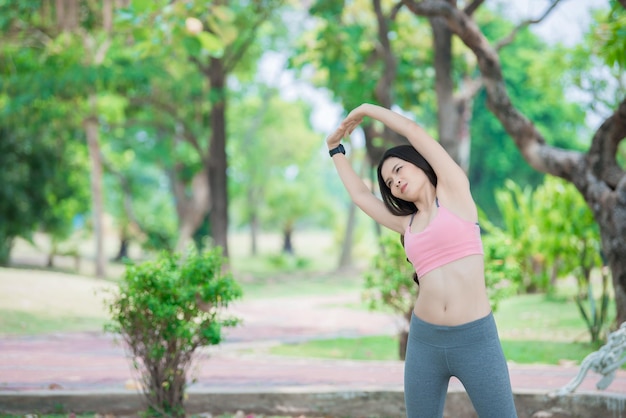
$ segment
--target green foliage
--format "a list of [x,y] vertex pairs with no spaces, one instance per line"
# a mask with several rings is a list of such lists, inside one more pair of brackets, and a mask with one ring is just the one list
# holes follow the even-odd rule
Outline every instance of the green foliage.
[[219,247],[203,253],[191,251],[183,256],[171,253],[162,253],[154,260],[135,265],[128,265],[124,276],[119,285],[119,291],[111,301],[109,307],[113,321],[106,329],[120,334],[132,353],[135,367],[142,372],[145,394],[153,414],[165,416],[184,416],[183,401],[189,367],[196,349],[203,346],[218,344],[221,340],[221,327],[231,327],[238,323],[238,319],[222,316],[221,310],[234,300],[241,297],[241,290],[230,274],[223,271],[223,259]]
[[407,261],[405,251],[397,234],[385,233],[380,237],[380,244],[382,251],[374,257],[371,268],[365,273],[364,298],[369,304],[371,309],[391,308],[391,310],[409,320],[418,294],[418,287],[413,278],[414,270],[412,265]]
[[365,274],[365,283],[363,295],[365,301],[369,303],[370,309],[376,309],[387,308],[404,319],[406,325],[401,328],[398,337],[398,356],[401,360],[405,360],[408,341],[408,325],[411,319],[416,298],[419,290],[418,286],[413,279],[415,274],[413,267],[407,259],[403,245],[398,234],[385,233],[380,236],[380,244],[381,252],[374,257],[372,267]]
[[[308,77],[314,85],[330,89],[333,97],[347,109],[351,109],[364,102],[377,102],[375,89],[382,76],[385,64],[380,52],[380,40],[378,30],[378,22],[370,3],[362,2],[347,2],[343,4],[336,2],[322,0],[314,3],[310,10],[314,24],[311,29],[301,34],[297,40],[295,53],[290,56],[290,66]],[[399,105],[406,109],[418,102],[422,102],[425,97],[432,99],[431,91],[428,87],[434,75],[431,69],[426,63],[432,58],[430,29],[428,23],[414,19],[410,13],[398,13],[394,20],[388,18],[386,23],[389,29],[387,35],[392,49],[395,53],[395,64],[398,77],[393,81],[393,95]],[[392,3],[382,2],[383,13],[387,16],[391,15]]]
[[[396,337],[386,336],[371,336],[356,338],[341,338],[310,341],[304,343],[280,345],[271,348],[270,352],[275,355],[296,357],[333,359],[382,361],[397,360],[396,348],[398,342]],[[560,365],[562,361],[580,361],[595,350],[594,346],[588,343],[536,340],[519,340],[501,339],[502,347],[507,360],[519,364],[539,364]]]
[[579,291],[576,297],[576,303],[588,329],[592,343],[599,345],[602,341],[608,320],[608,310],[610,301],[608,284],[610,275],[607,267],[601,267],[601,294],[598,302],[595,297],[590,275],[592,271],[589,271],[587,276],[580,274],[578,275],[579,283]]
[[319,172],[323,161],[319,156],[320,138],[311,128],[309,123],[310,107],[301,101],[286,101],[279,96],[278,91],[262,84],[252,84],[240,92],[239,101],[231,105],[229,113],[229,140],[228,151],[233,157],[229,172],[233,214],[239,224],[250,225],[256,220],[263,229],[277,228],[287,234],[295,231],[298,226],[326,224],[327,220],[332,217],[333,202],[326,198]]
[[268,256],[267,260],[272,269],[275,269],[282,272],[282,273],[306,269],[310,266],[311,262],[308,258],[302,257],[286,254],[283,251],[282,253]]
[[524,292],[552,292],[557,278],[573,275],[577,278],[579,292],[576,301],[589,330],[593,342],[597,341],[606,324],[608,304],[608,287],[604,276],[602,280],[604,284],[598,307],[591,288],[591,278],[594,271],[602,267],[599,230],[591,212],[581,195],[574,186],[554,177],[546,177],[545,182],[533,191],[527,187],[523,189],[512,181],[507,181],[505,188],[496,192],[496,199],[505,225],[503,231],[489,225],[489,231],[503,236],[510,249],[509,257],[518,260],[520,272],[512,277]]
[[4,221],[0,223],[0,264],[5,264],[8,260],[13,239],[20,236],[29,240],[32,232],[39,228],[50,233],[54,241],[62,241],[71,234],[73,218],[88,211],[89,197],[86,192],[89,178],[86,161],[86,150],[82,143],[71,140],[72,130],[64,130],[56,123],[48,120],[52,114],[62,116],[68,113],[69,109],[51,102],[41,101],[37,105],[14,114],[3,112],[0,124],[0,217]]
[[[575,61],[568,59],[570,51],[560,46],[550,46],[527,29],[517,34],[515,41],[504,48],[499,53],[507,90],[514,104],[536,127],[550,145],[581,151],[589,143],[585,123],[585,110],[582,103],[568,100],[573,75],[578,72],[587,80],[592,79],[584,68],[589,65],[588,54]],[[486,93],[482,91],[474,101],[471,128],[471,156],[469,176],[473,193],[478,204],[496,225],[503,226],[493,190],[505,187],[506,180],[512,178],[522,187],[535,187],[543,181],[543,175],[528,165],[503,127],[487,107]],[[481,28],[489,39],[500,40],[513,29],[513,25],[496,16],[482,17],[483,22]]]
[[502,299],[515,294],[521,275],[521,271],[520,266],[516,258],[516,246],[512,243],[512,238],[487,220],[487,218],[481,210],[481,215],[480,224],[482,229],[487,232],[482,238],[485,256],[485,280],[490,303],[494,312],[497,311],[499,303]]
[[626,9],[623,4],[615,0],[611,0],[611,10],[605,15],[597,15],[594,31],[594,37],[596,42],[606,63],[610,67],[618,67],[622,69],[626,67]]

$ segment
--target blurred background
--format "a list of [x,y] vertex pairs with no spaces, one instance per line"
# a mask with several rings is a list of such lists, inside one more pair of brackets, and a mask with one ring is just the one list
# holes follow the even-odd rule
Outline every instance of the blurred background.
[[[364,102],[380,103],[411,116],[439,139],[437,73],[432,25],[395,1],[257,0],[253,1],[29,0],[0,2],[0,266],[32,271],[58,271],[116,282],[126,263],[150,259],[160,252],[220,246],[246,297],[362,291],[365,273],[376,274],[383,230],[354,208],[335,173],[324,140],[349,110]],[[586,340],[588,327],[595,326],[597,342],[611,321],[606,312],[601,324],[580,316],[574,300],[588,294],[590,280],[609,301],[612,295],[602,263],[598,229],[580,194],[570,185],[537,172],[524,161],[511,138],[488,109],[475,57],[456,37],[448,41],[450,90],[462,118],[455,148],[448,150],[467,171],[485,226],[494,302],[515,295],[550,297],[550,303],[568,303],[575,330],[563,338]],[[513,103],[532,121],[551,146],[586,152],[600,123],[610,116],[624,95],[623,56],[624,52],[623,11],[615,1],[568,1],[518,0],[481,2],[473,17],[489,41],[498,47],[504,78]],[[366,125],[346,144],[353,166],[370,182],[377,157],[394,139]],[[28,328],[13,303],[15,295],[43,289],[39,280],[17,290],[16,274],[4,280],[2,333],[18,333]],[[580,254],[585,248],[590,256],[591,275],[580,269]],[[625,156],[623,145],[615,152],[622,167]],[[55,284],[58,298],[65,294],[62,282]],[[369,281],[370,293],[384,285]]]

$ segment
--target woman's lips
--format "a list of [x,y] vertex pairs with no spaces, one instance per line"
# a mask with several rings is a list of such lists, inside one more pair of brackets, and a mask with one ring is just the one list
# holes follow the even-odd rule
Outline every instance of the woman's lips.
[[407,186],[407,184],[403,184],[405,185],[401,186],[401,190],[400,188],[401,193],[405,193],[404,192]]

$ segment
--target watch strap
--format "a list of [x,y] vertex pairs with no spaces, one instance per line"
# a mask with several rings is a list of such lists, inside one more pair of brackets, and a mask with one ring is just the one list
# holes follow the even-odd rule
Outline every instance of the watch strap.
[[341,144],[340,143],[337,147],[330,150],[329,149],[329,153],[330,157],[332,157],[336,154],[341,153],[345,155],[345,149],[343,145]]

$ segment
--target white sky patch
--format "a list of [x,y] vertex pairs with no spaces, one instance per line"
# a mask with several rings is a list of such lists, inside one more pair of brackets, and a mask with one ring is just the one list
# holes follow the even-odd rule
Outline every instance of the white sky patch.
[[[600,8],[605,9],[610,8],[608,0],[562,0],[544,20],[538,24],[531,25],[531,30],[547,42],[554,43],[561,43],[567,46],[572,46],[581,41],[583,35],[588,28],[592,17],[592,10]],[[539,18],[554,0],[497,0],[493,3],[505,5],[502,9],[511,21],[518,22],[523,20]]]
[[290,181],[294,180],[297,176],[299,173],[299,169],[297,165],[289,165],[285,170],[285,178]]
[[323,89],[316,88],[304,81],[298,80],[295,77],[294,72],[286,69],[286,54],[274,51],[269,51],[263,56],[259,65],[259,76],[260,80],[278,88],[284,100],[290,101],[302,99],[312,104],[313,110],[311,117],[311,122],[315,130],[328,134],[339,124],[343,109],[337,104],[332,101],[328,92]]

